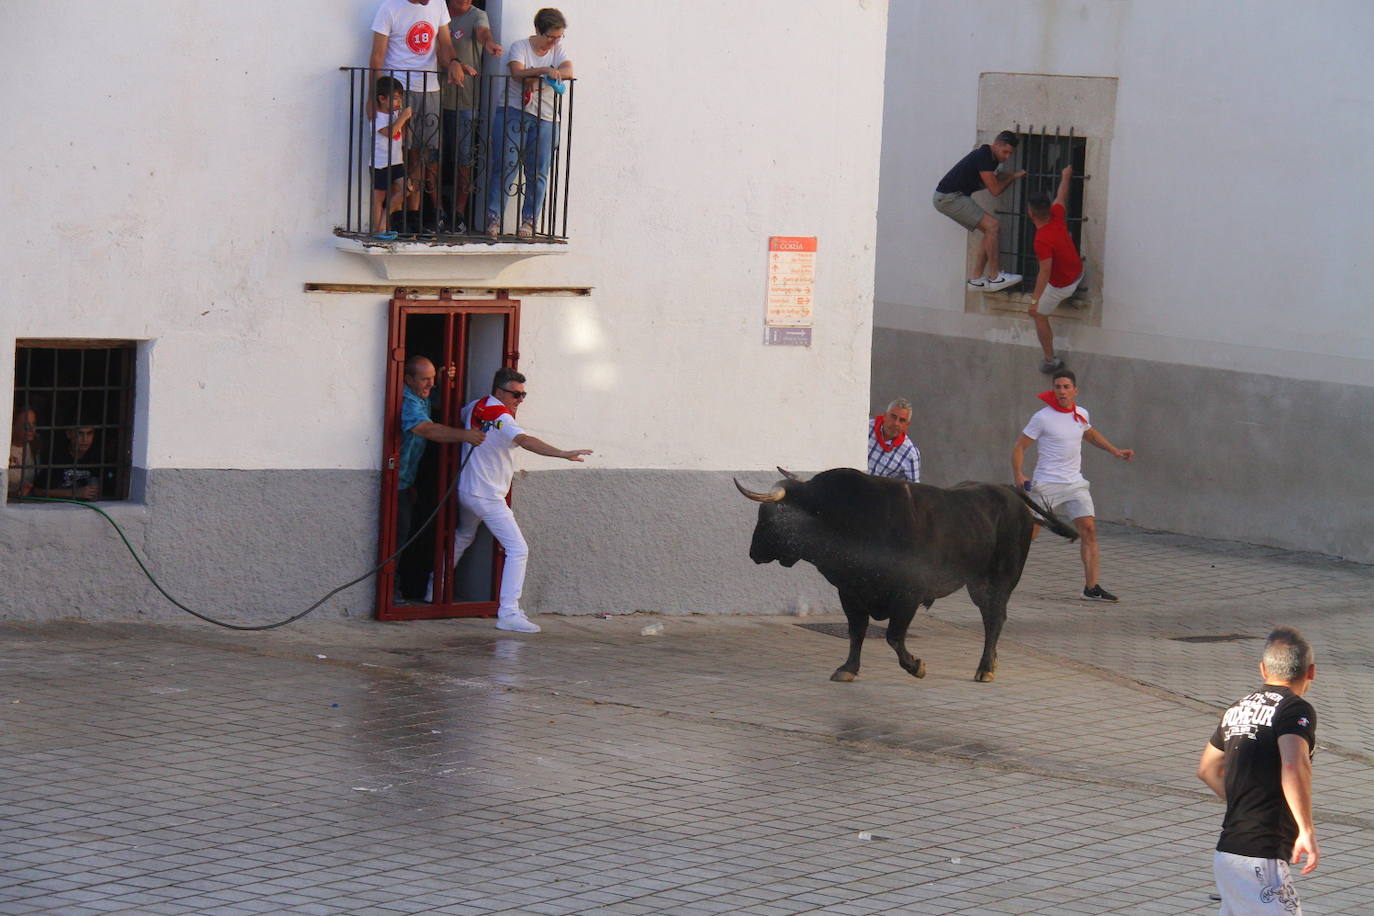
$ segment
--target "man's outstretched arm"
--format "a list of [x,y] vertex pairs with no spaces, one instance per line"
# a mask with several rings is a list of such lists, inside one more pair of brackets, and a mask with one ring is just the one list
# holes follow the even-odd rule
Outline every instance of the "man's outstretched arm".
[[1064,168],[1061,173],[1061,178],[1054,201],[1054,203],[1062,207],[1066,202],[1068,190],[1072,176],[1072,166],[1070,165]]
[[1084,439],[1099,448],[1110,453],[1115,457],[1128,461],[1134,457],[1133,449],[1120,449],[1111,444],[1095,427],[1085,432]]
[[481,444],[485,438],[485,434],[479,429],[460,429],[430,421],[426,421],[410,428],[410,432],[428,440],[440,443],[464,443],[475,446]]
[[562,450],[528,434],[521,434],[512,441],[517,445],[542,456],[560,458],[572,461],[584,462],[583,456],[593,454],[592,450],[588,449]]
[[1023,170],[1019,170],[1013,173],[1003,174],[999,177],[999,173],[986,171],[979,173],[986,188],[993,196],[1000,196],[1014,181],[1026,176],[1027,172]]

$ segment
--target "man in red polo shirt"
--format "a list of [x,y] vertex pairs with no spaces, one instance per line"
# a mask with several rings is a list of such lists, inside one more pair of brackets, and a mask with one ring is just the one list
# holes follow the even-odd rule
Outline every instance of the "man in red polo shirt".
[[1068,230],[1064,205],[1072,173],[1072,165],[1063,168],[1056,195],[1052,203],[1043,191],[1034,192],[1028,196],[1028,214],[1036,229],[1033,245],[1039,268],[1028,312],[1035,325],[1037,337],[1042,348],[1044,358],[1040,367],[1040,372],[1051,373],[1063,368],[1065,362],[1054,355],[1052,333],[1047,316],[1076,291],[1081,281],[1083,272],[1081,259]]

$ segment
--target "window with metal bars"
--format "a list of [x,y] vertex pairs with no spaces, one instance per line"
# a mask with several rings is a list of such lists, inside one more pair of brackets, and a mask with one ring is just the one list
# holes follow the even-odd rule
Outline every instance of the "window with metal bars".
[[127,500],[132,466],[132,426],[136,345],[135,341],[85,340],[19,340],[16,346],[13,426],[10,447],[8,487],[9,497],[40,496],[89,500]]
[[996,211],[1002,223],[1000,235],[1002,266],[1024,276],[1018,291],[1029,292],[1034,289],[1039,266],[1033,247],[1035,228],[1027,215],[1027,200],[1035,191],[1044,191],[1051,199],[1055,196],[1063,167],[1073,165],[1073,174],[1066,196],[1065,207],[1068,230],[1079,253],[1087,261],[1082,245],[1086,181],[1088,177],[1085,173],[1087,140],[1070,128],[1064,133],[1058,126],[1051,132],[1045,128],[1027,127],[1023,132],[1018,125],[1016,129],[1020,139],[1014,168],[1026,170],[1027,176],[1013,185],[1011,209]]

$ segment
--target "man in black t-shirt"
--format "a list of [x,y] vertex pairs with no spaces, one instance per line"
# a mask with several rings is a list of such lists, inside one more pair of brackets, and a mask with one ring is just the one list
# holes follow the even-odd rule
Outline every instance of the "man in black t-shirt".
[[1315,711],[1303,697],[1316,675],[1310,646],[1293,627],[1277,627],[1269,634],[1259,668],[1265,686],[1229,707],[1204,750],[1198,768],[1198,775],[1226,804],[1226,814],[1214,857],[1214,871],[1222,902],[1220,916],[1248,916],[1252,914],[1279,914],[1301,916],[1301,906],[1287,866],[1306,858],[1301,874],[1315,871],[1320,855],[1313,824],[1311,757],[1315,747]]
[[1013,131],[1001,131],[991,144],[984,144],[961,159],[940,181],[933,196],[933,203],[936,209],[970,231],[979,230],[984,234],[968,280],[968,289],[983,292],[996,292],[1020,282],[1022,275],[1000,272],[997,217],[984,211],[971,197],[974,192],[986,189],[994,196],[998,196],[1016,180],[1027,174],[1023,169],[1003,176],[997,173],[999,165],[1011,158],[1019,141]]

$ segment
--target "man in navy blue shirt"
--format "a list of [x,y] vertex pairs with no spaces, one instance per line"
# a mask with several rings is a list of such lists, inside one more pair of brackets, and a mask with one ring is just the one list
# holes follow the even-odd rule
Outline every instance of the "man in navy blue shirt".
[[933,196],[933,203],[936,209],[970,231],[981,231],[983,236],[968,282],[968,289],[981,292],[995,292],[1021,282],[1021,275],[1001,272],[999,264],[999,223],[995,216],[985,211],[970,196],[977,191],[985,190],[998,197],[1013,183],[1027,174],[1024,170],[999,175],[998,166],[1013,157],[1019,139],[1013,131],[1001,131],[991,144],[984,144],[961,159],[940,181]]
[[[416,355],[406,361],[401,418],[402,437],[398,469],[397,546],[405,543],[411,537],[414,512],[417,501],[415,482],[418,468],[428,442],[480,444],[486,436],[480,429],[457,429],[431,420],[429,397],[436,380],[436,368],[428,358]],[[424,582],[417,575],[409,587],[402,582],[402,595],[406,598],[418,598],[424,587]]]

